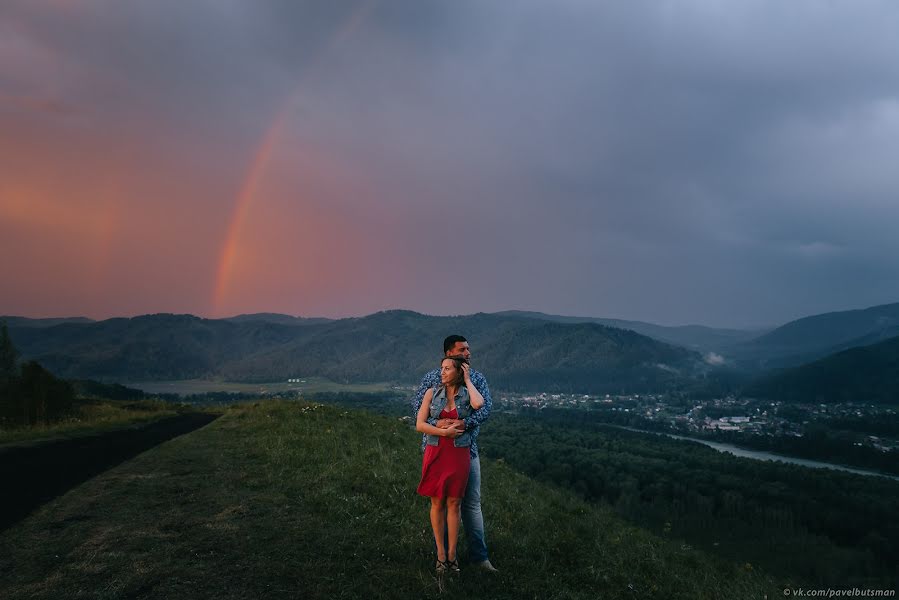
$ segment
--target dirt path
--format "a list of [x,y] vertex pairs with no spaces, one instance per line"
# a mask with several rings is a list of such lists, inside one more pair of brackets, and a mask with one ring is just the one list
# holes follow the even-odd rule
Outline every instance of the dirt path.
[[139,427],[78,438],[43,443],[35,446],[25,447],[0,448],[0,531],[4,530],[44,503],[92,477],[161,443],[204,426],[216,419],[217,415],[195,413],[171,417]]

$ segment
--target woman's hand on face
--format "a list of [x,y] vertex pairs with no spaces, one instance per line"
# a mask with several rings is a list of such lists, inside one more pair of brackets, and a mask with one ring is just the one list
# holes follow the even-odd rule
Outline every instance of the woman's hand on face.
[[466,363],[462,362],[461,366],[463,373],[465,383],[469,383],[471,382],[470,375],[470,365]]

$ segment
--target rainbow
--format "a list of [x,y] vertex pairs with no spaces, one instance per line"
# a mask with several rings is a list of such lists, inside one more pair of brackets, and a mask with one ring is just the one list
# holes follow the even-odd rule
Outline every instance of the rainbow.
[[[235,260],[237,255],[241,231],[257,197],[257,191],[266,172],[266,168],[279,144],[294,108],[299,98],[301,85],[297,85],[280,110],[276,112],[274,119],[265,132],[248,166],[238,191],[228,223],[226,235],[218,257],[214,287],[211,304],[212,317],[222,317],[225,303],[232,283]],[[339,28],[319,56],[319,60],[310,67],[313,71],[323,63],[323,59],[330,51],[350,37],[365,21],[376,4],[376,0],[369,0],[360,3],[349,15],[342,27]]]
[[223,303],[226,298],[237,253],[240,233],[252,206],[259,184],[285,125],[289,112],[290,102],[276,117],[264,136],[250,163],[234,204],[226,234],[224,243],[219,254],[212,305],[212,315],[222,317]]

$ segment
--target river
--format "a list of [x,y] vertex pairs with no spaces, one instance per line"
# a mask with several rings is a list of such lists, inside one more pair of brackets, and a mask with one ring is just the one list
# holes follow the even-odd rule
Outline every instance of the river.
[[770,461],[779,461],[814,468],[822,468],[833,469],[863,475],[884,477],[899,481],[899,477],[868,470],[859,469],[836,464],[781,455],[769,452],[750,450],[729,444],[710,441],[662,432],[651,431],[604,423],[606,425],[635,432],[659,435],[664,435],[671,438],[695,442],[708,446],[720,452],[726,452],[738,457]]

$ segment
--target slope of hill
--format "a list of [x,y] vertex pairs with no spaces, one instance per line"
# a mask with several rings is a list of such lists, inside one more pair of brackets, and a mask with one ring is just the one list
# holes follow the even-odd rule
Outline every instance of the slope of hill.
[[876,344],[848,349],[813,362],[764,377],[746,389],[745,395],[774,400],[811,403],[828,403],[847,402],[885,404],[899,404],[899,336]]
[[806,317],[793,321],[759,337],[728,349],[728,354],[746,366],[768,368],[780,368],[794,366],[820,358],[838,350],[865,343],[874,343],[888,337],[899,328],[899,302],[862,309],[828,313]]
[[856,347],[866,346],[874,344],[899,336],[899,325],[880,329],[857,338],[852,339],[842,343],[830,349],[830,354]]
[[500,316],[517,316],[526,318],[539,319],[562,323],[596,323],[610,327],[628,329],[658,340],[696,350],[719,350],[730,345],[755,338],[765,331],[717,328],[698,325],[672,326],[663,326],[647,322],[591,317],[560,316],[537,312],[515,310],[493,313]]
[[[231,409],[213,424],[159,446],[79,486],[0,535],[0,597],[12,599],[36,597],[70,599],[86,597],[243,599],[248,598],[441,598],[432,572],[434,555],[425,499],[414,494],[420,471],[419,436],[400,421],[356,411],[298,403],[265,403]],[[540,484],[487,457],[483,458],[483,503],[492,558],[501,570],[495,575],[479,572],[463,561],[461,577],[448,581],[442,597],[485,598],[655,599],[688,600],[773,597],[783,589],[751,570],[625,524],[608,509],[587,504],[569,493]]]
[[216,377],[234,381],[278,381],[294,376],[323,376],[339,382],[391,381],[414,382],[425,371],[438,365],[443,338],[449,333],[464,332],[474,347],[476,368],[490,371],[492,385],[515,390],[535,389],[608,392],[653,390],[686,380],[707,368],[698,354],[629,331],[588,323],[567,325],[538,320],[481,314],[455,317],[432,317],[408,311],[387,311],[364,317],[297,326],[260,321],[237,322],[201,319],[188,315],[153,315],[88,324],[65,324],[47,328],[10,328],[11,337],[26,358],[34,358],[62,377],[138,381]]
[[94,323],[94,320],[84,317],[43,318],[36,319],[23,317],[11,316],[0,316],[0,323],[6,322],[9,327],[48,327],[65,323]]

